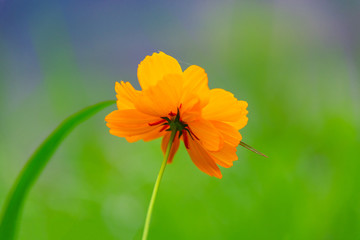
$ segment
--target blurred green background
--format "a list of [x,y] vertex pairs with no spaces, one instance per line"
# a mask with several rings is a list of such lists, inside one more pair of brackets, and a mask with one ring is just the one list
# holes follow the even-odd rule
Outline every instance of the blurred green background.
[[[114,83],[121,80],[129,81],[139,89],[136,74],[137,64],[147,55],[160,50],[180,60],[184,68],[191,64],[199,65],[207,71],[211,88],[219,87],[233,92],[238,99],[249,101],[249,124],[241,131],[244,141],[270,156],[267,160],[239,146],[238,153],[239,159],[231,169],[223,169],[223,179],[212,178],[199,171],[191,161],[182,145],[173,163],[167,167],[155,206],[149,239],[264,239],[305,240],[360,239],[360,128],[360,63],[360,1],[315,0],[231,1],[152,1],[40,0],[20,1],[0,0],[0,203],[1,207],[17,175],[33,151],[64,118],[84,107],[108,99],[115,99]],[[29,195],[22,215],[19,236],[19,240],[96,239],[138,239],[142,231],[145,215],[155,179],[162,161],[160,141],[130,143],[109,134],[103,118],[116,106],[105,110],[75,129],[61,145]]]

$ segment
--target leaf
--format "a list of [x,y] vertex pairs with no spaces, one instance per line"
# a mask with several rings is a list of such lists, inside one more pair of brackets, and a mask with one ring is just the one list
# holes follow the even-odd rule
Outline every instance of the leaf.
[[250,146],[242,141],[241,141],[239,145],[240,145],[249,150],[259,155],[263,156],[267,158],[269,156],[267,156],[259,151]]
[[2,215],[0,219],[0,239],[13,240],[16,236],[17,226],[24,201],[29,191],[43,170],[50,158],[62,141],[75,127],[106,107],[115,103],[116,101],[113,100],[109,101],[105,101],[88,107],[74,114],[63,121],[44,141],[36,150],[30,158],[19,175],[10,192],[4,206]]

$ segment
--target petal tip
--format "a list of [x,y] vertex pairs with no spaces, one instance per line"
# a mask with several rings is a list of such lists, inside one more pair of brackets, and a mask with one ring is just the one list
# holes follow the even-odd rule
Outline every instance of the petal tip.
[[218,172],[213,176],[219,179],[222,179],[223,176],[221,172],[220,173],[220,169],[219,172]]

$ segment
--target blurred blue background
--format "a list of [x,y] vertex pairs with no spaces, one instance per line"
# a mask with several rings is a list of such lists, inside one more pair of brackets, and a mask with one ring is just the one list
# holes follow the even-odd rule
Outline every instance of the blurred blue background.
[[[267,160],[239,147],[238,152],[239,159],[232,168],[222,170],[224,177],[220,180],[210,177],[197,170],[182,146],[166,170],[156,203],[150,233],[150,239],[308,239],[321,240],[344,239],[360,239],[360,164],[358,151],[360,146],[360,63],[360,1],[321,0],[225,1],[140,1],[0,0],[0,201],[1,207],[13,182],[28,158],[45,137],[66,117],[84,107],[103,100],[115,99],[114,83],[118,80],[130,81],[139,90],[136,74],[137,65],[145,56],[160,50],[180,60],[184,69],[191,63],[203,67],[208,74],[210,87],[230,90],[239,99],[249,101],[249,124],[241,131],[244,141],[270,156]],[[154,182],[162,161],[159,141],[130,143],[109,134],[103,118],[116,106],[103,111],[76,129],[63,143],[30,193],[24,209],[19,236],[19,240],[96,239],[138,239],[141,234],[146,211]]]

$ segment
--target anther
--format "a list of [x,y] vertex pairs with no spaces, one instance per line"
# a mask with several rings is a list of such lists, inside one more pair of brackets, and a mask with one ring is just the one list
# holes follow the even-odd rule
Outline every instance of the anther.
[[188,127],[189,133],[190,131],[191,136],[193,136],[198,140],[200,139],[194,134],[192,130]]
[[149,126],[153,126],[158,125],[167,121],[165,119],[161,119],[163,120],[160,120],[156,122],[152,123],[148,123]]
[[182,129],[183,136],[184,144],[187,149],[189,149],[189,143],[187,133],[187,131],[183,130]]
[[158,131],[161,132],[168,128],[170,126],[167,125],[165,125]]
[[169,114],[169,116],[173,117],[177,115],[171,111]]

